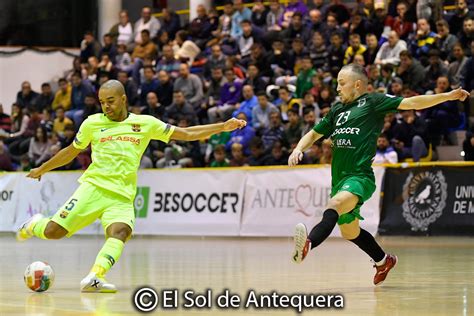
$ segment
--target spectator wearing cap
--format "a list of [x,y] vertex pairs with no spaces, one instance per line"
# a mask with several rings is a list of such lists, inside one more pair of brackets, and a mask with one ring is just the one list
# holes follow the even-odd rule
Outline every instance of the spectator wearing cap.
[[435,88],[437,79],[441,76],[447,76],[448,70],[444,63],[440,58],[440,53],[437,49],[432,49],[429,53],[429,65],[425,69],[425,78],[423,86],[425,90],[432,90]]
[[268,128],[270,126],[269,115],[273,112],[278,112],[278,108],[269,101],[265,91],[258,91],[257,93],[258,105],[253,108],[252,113],[252,124],[255,130],[258,131],[262,129]]
[[410,52],[405,50],[400,53],[400,66],[397,70],[397,74],[402,80],[411,90],[419,93],[423,93],[422,85],[425,79],[425,70],[421,64],[418,60],[414,59]]
[[364,12],[360,12],[359,10],[355,10],[350,19],[349,32],[351,34],[359,34],[360,38],[365,38],[371,27],[370,23],[365,19],[365,15]]
[[138,45],[143,43],[143,35],[142,31],[147,30],[148,32],[149,38],[154,39],[157,35],[161,27],[161,23],[156,17],[152,16],[152,9],[148,6],[143,6],[141,13],[141,18],[135,23],[134,28],[134,42]]
[[346,49],[344,57],[344,65],[346,65],[352,63],[355,55],[363,55],[366,50],[365,46],[361,44],[361,39],[359,34],[351,34],[349,38],[349,40],[350,46]]
[[245,20],[246,20],[250,21],[252,16],[252,11],[248,8],[244,6],[243,1],[244,0],[234,0],[234,12],[232,16],[231,29],[230,36],[235,39],[239,38],[243,33],[241,22]]
[[462,72],[469,58],[465,56],[463,47],[460,43],[456,43],[453,48],[453,52],[452,52],[454,59],[448,66],[448,76],[450,80],[452,89],[455,89],[459,87],[461,83],[462,77]]
[[436,22],[437,36],[435,46],[440,52],[440,56],[442,60],[447,60],[451,61],[454,59],[452,50],[454,46],[458,40],[456,36],[452,34],[450,34],[449,25],[446,20],[440,20]]
[[382,45],[377,53],[375,60],[375,65],[384,65],[388,64],[396,66],[400,64],[400,52],[407,49],[406,41],[400,40],[398,33],[394,31],[390,31],[388,37],[388,41],[382,44]]
[[109,35],[111,36],[113,42],[118,45],[122,44],[127,46],[133,43],[134,38],[133,37],[133,28],[130,22],[128,12],[129,11],[123,10],[119,14],[119,23],[113,25],[109,31]]

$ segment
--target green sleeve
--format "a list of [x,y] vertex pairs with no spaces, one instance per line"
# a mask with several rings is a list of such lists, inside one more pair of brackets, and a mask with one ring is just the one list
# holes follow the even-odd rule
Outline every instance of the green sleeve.
[[73,146],[77,149],[83,150],[84,149],[89,145],[92,139],[92,131],[89,118],[88,120],[87,118],[81,125],[78,132],[75,137],[73,142]]
[[384,115],[388,113],[391,113],[396,112],[399,106],[403,99],[402,97],[398,97],[386,94],[376,94],[375,97],[375,111],[377,114]]
[[314,131],[327,137],[333,132],[334,128],[334,106],[333,106],[326,116],[313,127]]

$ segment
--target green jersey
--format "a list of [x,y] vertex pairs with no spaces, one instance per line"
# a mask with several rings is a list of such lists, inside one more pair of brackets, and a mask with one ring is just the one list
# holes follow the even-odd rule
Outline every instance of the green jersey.
[[342,179],[349,176],[360,176],[374,178],[373,171],[371,165],[376,152],[376,141],[383,128],[385,114],[396,111],[403,98],[376,93],[370,93],[361,96],[352,102],[347,104],[337,103],[332,106],[330,112],[312,129],[316,132],[332,139],[333,146],[332,173],[332,184],[335,185]]
[[78,181],[81,183],[86,182],[91,183],[99,187],[117,193],[133,201],[136,191],[137,173],[142,155],[151,140],[160,140],[167,143],[175,128],[149,115],[136,115],[131,113],[124,121],[118,122],[110,120],[103,114],[90,115],[82,124],[72,146],[78,149],[85,149],[90,143],[92,150],[92,163]]

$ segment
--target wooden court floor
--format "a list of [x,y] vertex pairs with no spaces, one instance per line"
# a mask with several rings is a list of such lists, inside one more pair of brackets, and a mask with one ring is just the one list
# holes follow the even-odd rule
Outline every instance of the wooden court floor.
[[[382,286],[374,288],[372,281],[374,271],[368,257],[351,243],[338,239],[330,239],[313,253],[299,266],[290,261],[292,246],[290,239],[218,238],[191,238],[138,237],[128,243],[121,258],[107,278],[118,286],[119,292],[115,294],[80,294],[79,283],[88,270],[103,242],[100,237],[77,237],[56,241],[31,240],[20,244],[15,242],[12,235],[1,235],[0,240],[0,315],[123,315],[138,314],[132,304],[132,295],[139,286],[151,286],[159,292],[163,289],[192,290],[200,293],[210,288],[215,295],[226,289],[244,298],[251,288],[260,294],[275,291],[281,294],[299,293],[304,294],[341,294],[344,298],[344,309],[305,309],[302,315],[470,315],[474,315],[474,239],[464,238],[381,238],[385,248],[398,255],[399,263]],[[32,293],[23,283],[23,273],[26,266],[36,260],[48,261],[56,271],[56,282],[49,291],[44,293]],[[155,310],[151,315],[297,315],[295,309],[240,309],[228,310],[215,308],[208,309],[179,309],[172,311]]]

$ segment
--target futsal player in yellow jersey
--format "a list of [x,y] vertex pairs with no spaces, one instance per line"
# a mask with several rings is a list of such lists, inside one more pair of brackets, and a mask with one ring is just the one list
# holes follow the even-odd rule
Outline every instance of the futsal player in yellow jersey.
[[82,292],[116,292],[116,287],[104,279],[105,275],[120,257],[125,243],[131,236],[134,226],[135,218],[133,201],[136,191],[137,172],[142,155],[150,140],[160,140],[167,143],[171,139],[189,141],[203,139],[220,132],[233,130],[246,126],[246,121],[234,119],[221,123],[182,128],[169,125],[151,116],[127,113],[127,100],[123,86],[119,81],[109,80],[100,87],[99,98],[103,113],[91,115],[83,122],[73,143],[39,167],[31,170],[27,177],[38,179],[47,172],[69,163],[90,144],[92,148],[92,163],[79,180],[80,186],[66,203],[49,219],[40,214],[36,214],[23,224],[18,231],[17,239],[21,241],[35,236],[42,239],[59,239],[65,236],[69,237],[81,229],[100,219],[104,229],[106,240],[89,274],[80,282]]

